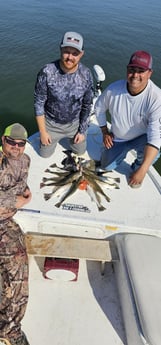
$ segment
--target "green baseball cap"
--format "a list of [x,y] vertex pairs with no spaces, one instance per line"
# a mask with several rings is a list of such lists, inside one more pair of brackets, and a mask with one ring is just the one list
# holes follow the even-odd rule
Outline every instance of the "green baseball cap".
[[11,139],[16,139],[27,140],[28,134],[26,130],[22,125],[18,123],[15,123],[7,127],[6,128],[3,135],[6,136],[13,138]]

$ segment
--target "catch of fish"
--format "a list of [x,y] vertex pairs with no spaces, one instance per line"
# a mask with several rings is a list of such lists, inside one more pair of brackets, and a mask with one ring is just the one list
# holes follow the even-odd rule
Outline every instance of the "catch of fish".
[[111,177],[106,170],[98,169],[97,168],[94,160],[86,160],[73,154],[72,152],[67,150],[63,152],[68,156],[62,161],[63,167],[60,167],[55,164],[50,165],[50,167],[44,172],[51,174],[51,177],[43,177],[40,188],[52,186],[52,191],[49,193],[44,193],[44,199],[49,200],[53,196],[60,196],[59,201],[54,205],[59,208],[67,198],[68,198],[79,189],[84,190],[87,192],[91,200],[95,202],[99,211],[105,210],[105,207],[101,203],[101,197],[104,197],[107,202],[110,202],[110,199],[106,193],[104,192],[103,187],[110,189],[119,189],[120,178],[115,177]]

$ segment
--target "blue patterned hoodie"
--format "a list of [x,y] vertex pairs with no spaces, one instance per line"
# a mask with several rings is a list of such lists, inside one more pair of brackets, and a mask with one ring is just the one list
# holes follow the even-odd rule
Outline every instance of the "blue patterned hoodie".
[[85,133],[87,129],[88,125],[93,95],[93,80],[92,75],[90,71],[87,67],[80,63],[79,62],[78,69],[73,73],[64,73],[61,69],[59,65],[59,60],[57,60],[44,66],[37,75],[37,79],[35,87],[34,99],[34,103],[35,115],[38,116],[45,115],[45,116],[51,124],[55,123],[59,124],[66,124],[74,122],[79,120],[79,126],[78,131],[81,133]]

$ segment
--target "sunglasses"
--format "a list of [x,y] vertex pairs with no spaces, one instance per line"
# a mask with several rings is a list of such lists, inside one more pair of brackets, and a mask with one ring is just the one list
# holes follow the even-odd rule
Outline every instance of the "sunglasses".
[[148,69],[146,70],[139,68],[132,67],[128,67],[127,70],[129,74],[132,73],[130,74],[136,73],[141,74],[145,73]]
[[19,147],[24,147],[26,143],[26,141],[23,141],[17,142],[14,140],[10,138],[6,137],[5,138],[6,143],[12,146],[16,146],[17,145]]

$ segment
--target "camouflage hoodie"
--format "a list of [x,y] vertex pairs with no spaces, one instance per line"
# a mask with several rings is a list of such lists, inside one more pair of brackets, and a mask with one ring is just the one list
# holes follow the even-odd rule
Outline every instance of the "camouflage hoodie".
[[27,183],[28,171],[30,164],[30,160],[29,156],[24,153],[20,158],[16,160],[17,159],[6,158],[2,152],[0,152],[0,208],[0,222],[11,218],[15,214],[17,210],[15,206],[16,202],[16,195],[22,195],[27,187]]

